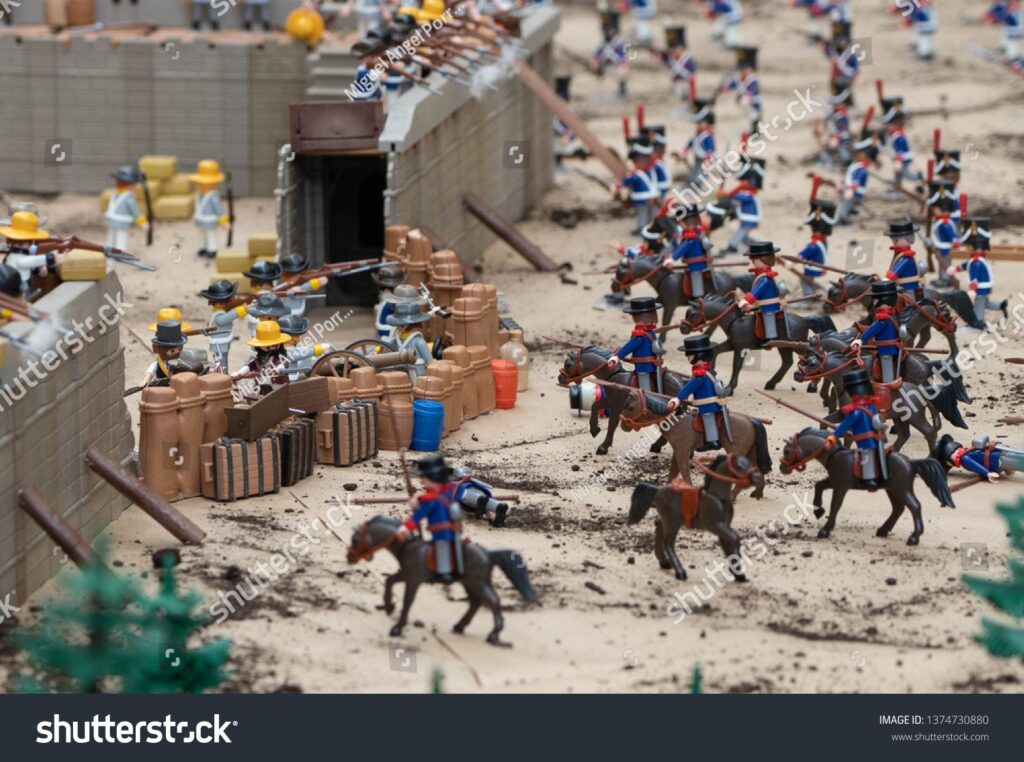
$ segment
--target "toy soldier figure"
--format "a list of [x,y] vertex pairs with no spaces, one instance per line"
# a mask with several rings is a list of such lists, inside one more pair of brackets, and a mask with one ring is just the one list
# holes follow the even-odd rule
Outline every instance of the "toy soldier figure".
[[[579,140],[575,132],[557,116],[552,116],[554,134],[556,139],[556,147],[555,156],[556,168],[561,168],[561,161],[567,157],[586,158],[588,154],[586,149]],[[568,103],[570,99],[571,76],[567,75],[555,76],[555,87],[556,93],[560,99]]]
[[269,12],[269,8],[270,0],[245,0],[245,5],[244,26],[247,31],[251,31],[256,23],[256,17],[259,16],[259,22],[262,26],[264,31],[270,31],[271,27],[271,22]]
[[614,352],[607,362],[608,367],[616,367],[622,359],[630,358],[633,364],[638,387],[645,391],[660,391],[661,387],[659,367],[662,362],[661,358],[665,353],[656,330],[658,317],[657,311],[662,306],[652,297],[634,297],[623,311],[633,316],[634,326],[630,340]]
[[291,314],[278,319],[278,324],[282,332],[290,338],[294,345],[286,348],[290,373],[289,378],[291,382],[299,381],[307,377],[314,364],[319,358],[337,350],[329,343],[323,343],[315,344],[303,341],[303,337],[309,330],[309,319]]
[[460,508],[472,513],[478,519],[485,518],[495,527],[504,526],[509,510],[508,504],[497,500],[493,497],[494,491],[492,486],[473,477],[469,470],[465,468],[455,468],[452,473],[457,482],[456,496]]
[[[930,0],[913,0],[911,12],[903,17],[903,25],[913,27],[915,35],[914,49],[917,57],[921,60],[931,61],[934,57],[933,38],[937,30],[937,17],[935,9],[932,5]],[[892,12],[900,12],[899,6],[893,6]]]
[[247,322],[249,326],[251,335],[254,336],[259,323],[267,320],[276,321],[290,312],[279,295],[271,292],[261,292],[251,303],[248,308]]
[[10,224],[0,228],[0,235],[6,239],[6,244],[1,250],[4,255],[4,264],[14,268],[19,274],[23,291],[29,293],[32,276],[36,274],[44,278],[51,269],[63,263],[68,255],[64,252],[37,253],[36,243],[50,239],[49,232],[40,229],[37,215],[29,211],[18,211],[11,215]]
[[156,332],[160,322],[175,322],[180,324],[181,330],[186,336],[194,328],[191,324],[183,320],[182,312],[177,307],[165,307],[159,309],[155,321],[147,326],[147,330],[152,333]]
[[757,74],[757,59],[758,47],[736,47],[737,65],[737,73],[726,78],[723,82],[721,87],[722,91],[735,91],[738,102],[748,109],[749,118],[752,132],[755,132],[762,115],[762,104],[759,80]]
[[[828,239],[832,232],[836,219],[836,205],[829,201],[816,199],[811,202],[811,208],[805,223],[811,228],[812,234],[810,241],[797,255],[802,260],[822,265],[827,264],[828,252]],[[811,281],[801,280],[803,296],[810,296],[820,289],[816,284],[816,279],[824,275],[825,271],[811,265],[804,265],[803,275]]]
[[386,318],[387,325],[398,327],[395,336],[398,351],[413,350],[416,356],[416,362],[407,366],[407,370],[413,383],[426,372],[426,366],[434,360],[431,348],[420,331],[414,328],[433,318],[431,314],[423,311],[421,302],[401,302],[395,304],[393,313]]
[[885,448],[886,438],[884,433],[886,426],[877,409],[877,402],[867,370],[859,369],[843,374],[843,383],[845,390],[851,397],[851,403],[842,407],[844,419],[826,440],[830,446],[835,446],[839,438],[850,433],[858,451],[860,468],[859,485],[870,490],[878,489],[888,476]]
[[669,411],[675,411],[680,404],[692,397],[691,405],[696,408],[703,424],[705,444],[703,450],[717,449],[721,447],[720,434],[718,428],[717,415],[722,412],[725,431],[728,441],[732,441],[728,413],[721,401],[724,389],[714,372],[712,365],[713,351],[709,338],[705,335],[685,337],[682,349],[691,363],[691,378],[679,391],[676,397],[668,402]]
[[824,120],[824,148],[820,161],[829,167],[837,163],[841,166],[849,166],[852,158],[853,144],[853,134],[851,130],[849,109],[853,106],[853,87],[843,87],[833,82],[829,103],[830,109]]
[[174,365],[172,361],[176,360],[181,356],[182,350],[187,342],[187,337],[183,334],[181,322],[172,320],[160,320],[155,327],[155,336],[150,340],[156,359],[147,369],[139,384],[140,387],[145,387],[153,381],[170,379],[174,372]]
[[426,520],[431,537],[434,567],[434,580],[447,584],[454,581],[455,576],[463,572],[461,532],[461,512],[455,497],[457,485],[451,481],[453,472],[442,455],[434,455],[416,462],[416,474],[421,480],[424,491],[410,499],[410,507],[413,512],[399,529],[397,535],[399,539],[406,539],[411,532],[418,530],[422,521]]
[[785,334],[786,313],[783,308],[784,302],[781,290],[775,279],[779,274],[771,268],[776,262],[775,254],[781,251],[771,242],[751,242],[747,254],[750,258],[753,266],[749,271],[755,276],[750,290],[739,303],[740,309],[746,313],[753,309],[757,309],[763,324],[764,342],[785,338],[779,336],[779,324]]
[[10,226],[12,223],[13,215],[19,212],[29,212],[36,215],[37,223],[38,227],[45,227],[48,221],[47,216],[39,211],[38,205],[33,202],[14,202],[9,204],[7,217],[0,219],[0,226]]
[[255,336],[246,342],[255,351],[247,364],[231,375],[236,380],[246,377],[254,377],[261,394],[266,394],[289,382],[289,363],[286,346],[290,338],[283,334],[277,322],[273,320],[261,320],[256,327]]
[[974,311],[976,319],[980,322],[985,322],[985,311],[1001,311],[1004,317],[1008,318],[1008,300],[1004,299],[996,305],[990,300],[993,283],[992,269],[986,255],[991,246],[991,236],[989,220],[984,217],[970,217],[962,221],[964,230],[961,242],[971,249],[969,260],[950,266],[946,272],[953,277],[959,272],[967,272],[970,279],[969,290],[974,292]]
[[1024,14],[1020,0],[995,0],[983,17],[983,23],[1002,25],[1004,29],[1002,43],[1004,57],[1007,63],[1012,63],[1021,61],[1020,40],[1024,33]]
[[618,95],[621,99],[627,96],[627,86],[628,66],[627,47],[620,35],[620,14],[615,11],[602,11],[601,16],[601,24],[603,41],[591,58],[590,66],[599,76],[603,76],[606,67],[612,67],[618,72]]
[[727,194],[736,206],[736,214],[739,224],[729,241],[728,246],[723,250],[723,254],[737,253],[741,246],[746,246],[750,244],[752,232],[757,229],[762,219],[762,210],[758,192],[763,188],[765,160],[760,158],[747,158],[744,164],[737,173],[736,177],[741,182]]
[[633,163],[633,170],[613,187],[616,196],[623,187],[629,190],[630,201],[636,213],[636,226],[632,233],[638,234],[655,219],[659,205],[659,192],[652,168],[653,148],[646,139],[638,139],[631,143],[629,157]]
[[[121,166],[112,176],[116,182],[116,188],[109,201],[104,217],[108,232],[106,242],[107,246],[123,250],[128,249],[128,232],[136,225],[142,227],[148,223],[148,217],[140,210],[135,194],[135,185],[142,181],[141,172],[130,166]],[[108,260],[108,271],[113,265]]]
[[193,222],[202,234],[202,243],[197,255],[201,257],[215,258],[219,247],[217,233],[220,226],[228,227],[231,218],[225,209],[219,194],[219,186],[226,178],[217,162],[212,160],[203,160],[198,163],[197,172],[188,177],[197,186]]
[[672,173],[665,156],[667,145],[666,131],[664,126],[659,125],[645,127],[645,133],[651,144],[653,153],[649,174],[653,177],[659,196],[659,201],[664,201],[667,195],[672,189]]
[[243,272],[243,276],[249,280],[250,292],[254,294],[272,290],[275,284],[283,275],[283,269],[279,262],[267,260],[258,260],[250,266],[249,270]]
[[688,52],[686,42],[686,27],[681,25],[664,27],[668,52],[664,55],[663,60],[669,68],[673,89],[678,97],[685,101],[689,101],[689,82],[696,76],[697,68],[696,62],[692,55]]
[[954,204],[950,216],[958,232],[960,231],[962,213],[958,188],[961,175],[961,154],[960,150],[940,149],[935,152],[935,174],[941,179],[947,181],[950,185],[945,189]]
[[906,116],[902,109],[903,101],[902,97],[882,99],[883,114],[881,120],[886,127],[886,142],[893,164],[894,179],[892,188],[886,194],[888,198],[898,198],[900,194],[897,189],[901,187],[904,179],[915,181],[921,181],[921,174],[912,168],[914,156],[905,132]]
[[[889,269],[886,274],[887,279],[896,283],[900,292],[904,294],[909,294],[917,300],[921,299],[923,295],[923,289],[919,265],[915,258],[915,254],[912,246],[915,240],[915,233],[920,229],[908,218],[901,220],[890,221],[889,226],[884,234],[891,239],[892,243],[891,249],[894,253]],[[897,312],[902,308],[897,303]]]
[[938,256],[940,263],[940,272],[937,285],[944,286],[949,284],[947,271],[950,266],[950,258],[953,250],[959,248],[960,240],[956,225],[951,216],[954,209],[954,202],[950,190],[952,186],[949,181],[940,179],[929,183],[929,196],[926,202],[932,213],[932,224],[930,232],[930,246]]
[[877,165],[879,152],[877,134],[866,128],[862,133],[860,139],[853,144],[854,158],[845,173],[842,191],[842,197],[837,215],[837,224],[842,225],[850,224],[850,218],[857,214],[859,206],[866,194],[868,182],[870,177],[869,170],[872,165]]
[[739,25],[743,18],[743,11],[740,0],[707,0],[707,7],[704,16],[715,20],[712,37],[721,41],[727,49],[734,49],[738,43],[739,33]]
[[641,230],[641,244],[627,247],[617,240],[610,241],[610,246],[627,260],[633,260],[645,256],[659,256],[665,248],[665,233],[655,221]]
[[201,29],[203,21],[204,13],[209,23],[211,30],[216,31],[220,28],[218,17],[214,10],[213,4],[213,0],[191,0],[192,10],[192,28],[197,31]]
[[396,298],[395,292],[398,287],[406,283],[408,275],[404,268],[397,264],[389,264],[371,272],[370,276],[378,288],[379,292],[379,299],[375,307],[375,326],[380,340],[388,339],[393,333],[393,328],[386,323],[387,318],[393,311],[395,303],[399,301],[419,300],[420,296],[417,290],[411,286],[404,290],[405,296],[400,299]]
[[684,149],[682,156],[687,157],[692,155],[690,173],[688,180],[691,184],[698,182],[703,175],[706,168],[711,166],[716,162],[715,139],[713,127],[715,122],[714,101],[696,98],[691,101],[692,114],[690,119],[697,124],[696,132],[690,139]]
[[895,314],[895,307],[898,296],[896,284],[891,282],[884,281],[872,283],[871,292],[874,308],[874,320],[850,345],[851,350],[858,351],[864,343],[876,349],[876,362],[879,368],[879,377],[882,383],[891,384],[900,378],[900,360],[903,344],[901,337],[901,328]]
[[675,214],[682,227],[682,240],[665,263],[666,269],[673,270],[676,262],[680,262],[687,268],[681,284],[683,293],[690,299],[700,299],[712,290],[712,272],[710,268],[711,259],[710,254],[711,245],[706,236],[701,221],[701,209],[697,206],[685,204],[676,208]]
[[943,434],[931,456],[939,461],[947,471],[952,467],[961,467],[992,483],[998,482],[1001,473],[1009,474],[1024,469],[1024,451],[992,441],[989,436],[983,435],[973,438],[969,448],[954,440],[950,434]]
[[656,0],[628,0],[628,4],[634,24],[634,43],[639,47],[650,49],[652,45],[651,22],[657,11],[657,5]]
[[383,96],[380,77],[377,71],[369,68],[365,63],[360,63],[356,70],[353,85],[350,91],[353,100],[360,101],[380,101]]
[[235,323],[238,319],[247,317],[248,311],[246,305],[233,305],[238,285],[224,279],[216,281],[198,294],[206,300],[213,311],[208,323],[208,333],[210,356],[223,373],[229,373],[228,357],[234,336]]
[[828,56],[832,63],[831,77],[830,81],[833,88],[833,92],[853,87],[859,75],[860,58],[857,47],[852,44],[852,26],[850,22],[834,21],[832,27],[832,39],[825,49]]
[[303,256],[294,254],[284,256],[280,261],[282,272],[281,285],[294,284],[283,297],[282,301],[291,314],[301,318],[305,313],[307,304],[310,296],[322,290],[327,284],[327,278],[313,278],[303,281],[303,274],[309,267],[307,260]]

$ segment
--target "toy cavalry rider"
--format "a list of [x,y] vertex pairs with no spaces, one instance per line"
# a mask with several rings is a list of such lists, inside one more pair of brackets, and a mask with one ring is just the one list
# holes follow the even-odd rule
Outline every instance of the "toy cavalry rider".
[[197,188],[193,221],[202,234],[202,244],[198,252],[199,257],[215,258],[218,250],[218,239],[217,234],[219,227],[229,225],[231,220],[221,200],[218,188],[226,179],[217,161],[203,160],[198,163],[196,173],[188,176]]
[[[131,166],[121,166],[112,176],[116,182],[116,188],[109,201],[104,215],[104,219],[108,232],[106,240],[106,246],[124,250],[128,249],[128,232],[136,225],[141,227],[147,224],[148,218],[140,209],[135,194],[135,185],[145,179],[140,172]],[[108,261],[108,269],[113,265]]]
[[664,55],[663,60],[669,68],[673,88],[677,96],[683,100],[689,100],[689,82],[696,76],[697,68],[696,62],[692,55],[688,52],[686,42],[686,27],[681,25],[666,26],[664,30],[668,52]]
[[779,335],[779,324],[785,334],[786,317],[783,295],[776,280],[778,274],[772,267],[776,261],[775,254],[781,251],[771,242],[751,242],[747,254],[750,258],[753,266],[749,271],[755,276],[750,290],[739,303],[740,310],[747,312],[756,308],[763,323],[764,341],[770,341],[785,337]]
[[850,433],[858,451],[860,469],[859,482],[860,486],[867,489],[877,489],[888,476],[885,447],[886,439],[884,432],[886,426],[876,407],[877,402],[867,370],[859,369],[843,374],[844,389],[851,396],[851,403],[842,407],[844,418],[826,441],[833,448],[840,438]]
[[[908,218],[901,220],[890,221],[888,229],[883,233],[893,241],[890,248],[894,254],[885,278],[896,283],[901,294],[909,294],[919,301],[923,295],[923,289],[919,265],[915,258],[915,254],[912,245],[915,240],[915,233],[920,229]],[[902,308],[897,303],[897,312]]]
[[929,182],[929,196],[926,202],[932,213],[932,224],[930,232],[930,244],[940,260],[940,276],[936,285],[945,286],[949,284],[947,271],[950,266],[951,253],[960,245],[960,236],[951,215],[954,209],[954,201],[951,194],[952,183],[942,179]]
[[756,131],[762,115],[762,104],[759,80],[757,74],[757,47],[738,47],[736,51],[738,72],[734,75],[727,77],[722,84],[722,91],[735,91],[738,103],[747,108],[752,131]]
[[327,284],[327,278],[311,278],[305,281],[303,273],[309,269],[308,262],[305,257],[295,254],[290,254],[281,258],[280,263],[282,270],[281,285],[292,285],[281,299],[291,314],[301,318],[304,314],[310,297],[321,291]]
[[695,134],[690,138],[683,150],[682,157],[692,157],[688,181],[693,184],[703,176],[705,169],[713,165],[716,160],[715,137],[713,127],[715,122],[714,105],[713,100],[694,98],[691,102],[691,120],[695,122],[697,127]]
[[406,539],[410,533],[419,529],[421,522],[426,520],[433,551],[434,580],[447,584],[454,581],[455,575],[462,573],[463,567],[461,533],[461,510],[455,498],[457,484],[450,481],[454,471],[440,454],[419,460],[416,464],[416,474],[421,480],[424,491],[410,498],[412,513],[399,528],[397,538]]
[[696,407],[704,430],[705,449],[718,449],[721,445],[717,416],[721,413],[727,441],[732,441],[728,412],[720,398],[723,394],[724,387],[715,374],[711,362],[713,358],[713,350],[709,338],[705,335],[685,337],[682,349],[691,363],[691,378],[679,391],[675,399],[669,400],[668,406],[670,411],[676,410],[679,405],[691,397],[693,398],[691,404]]
[[894,383],[900,376],[900,357],[903,345],[899,323],[895,315],[895,307],[898,296],[896,284],[889,282],[874,282],[872,286],[871,295],[875,306],[873,322],[850,345],[851,350],[858,351],[864,343],[876,350],[876,363],[879,368],[879,377],[882,383]]
[[229,372],[228,358],[234,335],[235,321],[248,316],[247,306],[233,304],[238,285],[222,278],[214,282],[206,289],[200,291],[199,295],[207,301],[212,310],[208,325],[209,348],[211,357],[224,373]]
[[415,328],[425,322],[432,319],[432,315],[422,310],[423,304],[418,302],[400,302],[395,305],[393,313],[386,319],[388,325],[394,326],[398,329],[394,335],[398,350],[414,350],[417,361],[407,366],[407,370],[413,382],[426,373],[426,366],[434,359],[430,346],[424,338],[421,332]]
[[660,194],[652,168],[653,148],[646,139],[637,139],[631,143],[629,157],[633,163],[633,170],[613,187],[616,194],[623,188],[629,189],[630,201],[636,213],[636,226],[632,233],[637,235],[654,220],[658,211]]
[[1024,451],[1006,446],[991,440],[989,436],[984,435],[973,438],[969,448],[957,442],[948,434],[943,434],[931,456],[939,461],[947,471],[952,467],[961,467],[993,483],[997,482],[1001,473],[1010,473],[1024,469]]
[[739,26],[743,18],[743,11],[740,0],[706,0],[705,16],[715,21],[712,37],[721,40],[726,48],[733,49],[738,44]]
[[659,368],[664,351],[657,330],[658,310],[662,306],[652,297],[634,297],[623,311],[633,316],[634,326],[630,340],[614,352],[607,362],[608,367],[616,367],[621,360],[630,359],[634,366],[638,387],[645,391],[661,391],[661,382]]
[[752,231],[756,230],[762,220],[762,208],[758,194],[764,183],[765,160],[760,158],[747,158],[744,164],[737,173],[736,177],[741,182],[727,194],[736,206],[736,216],[739,224],[722,253],[726,254],[738,252],[741,246],[750,244]]
[[[831,234],[836,220],[836,204],[825,200],[816,199],[811,202],[810,211],[805,221],[810,226],[812,233],[810,242],[796,255],[804,261],[823,265],[827,264],[828,250],[828,238]],[[820,289],[815,280],[823,275],[825,271],[812,265],[804,264],[803,276],[808,280],[801,280],[803,295],[810,296]]]
[[845,173],[842,192],[842,197],[837,215],[837,224],[844,225],[850,223],[850,217],[857,214],[859,206],[866,194],[868,182],[870,177],[869,170],[873,164],[877,165],[879,152],[878,137],[872,130],[864,129],[858,141],[853,144],[854,158]]
[[38,254],[36,244],[49,239],[50,235],[47,231],[40,229],[37,214],[30,211],[18,211],[11,215],[10,224],[0,228],[0,235],[6,239],[7,243],[0,251],[4,254],[4,263],[16,270],[20,276],[23,291],[28,294],[31,289],[31,279],[35,273],[45,278],[50,269],[63,263],[67,259],[67,254],[59,251],[45,254]]
[[691,299],[701,298],[712,290],[712,278],[710,250],[711,245],[706,236],[701,220],[701,209],[697,206],[683,204],[675,209],[676,219],[680,222],[682,239],[670,257],[665,263],[666,269],[673,270],[676,262],[682,263],[686,269],[681,285],[683,293]]
[[145,387],[153,381],[170,379],[174,372],[172,361],[178,359],[181,355],[182,349],[187,342],[187,337],[182,333],[182,322],[175,320],[160,320],[155,326],[155,335],[151,340],[151,344],[156,357],[155,361],[149,365],[139,384],[140,387]]
[[645,126],[644,132],[652,146],[652,156],[649,174],[653,177],[659,196],[659,202],[663,201],[672,188],[672,175],[670,167],[665,158],[667,146],[666,130],[663,125]]
[[970,259],[958,264],[949,266],[947,273],[953,277],[959,272],[967,272],[970,279],[969,290],[974,292],[974,308],[975,316],[979,322],[984,322],[986,311],[1001,311],[1004,317],[1008,317],[1008,300],[1004,299],[997,304],[993,304],[990,299],[993,285],[993,278],[991,265],[986,257],[986,253],[991,247],[991,234],[988,217],[971,217],[963,220],[964,235],[960,238],[962,243],[971,248]]
[[404,268],[397,264],[389,264],[371,272],[370,277],[376,285],[379,291],[379,299],[375,307],[375,326],[379,339],[388,339],[394,332],[393,327],[387,324],[386,319],[393,313],[395,303],[400,300],[404,301],[409,299],[418,300],[419,295],[415,288],[410,286],[406,291],[406,296],[401,299],[396,298],[396,289],[407,281],[408,275]]
[[592,69],[600,74],[609,66],[614,67],[618,75],[618,94],[620,98],[625,98],[627,93],[627,83],[628,67],[627,46],[620,35],[620,14],[615,11],[602,11],[601,16],[601,25],[603,41],[591,58],[590,63]]

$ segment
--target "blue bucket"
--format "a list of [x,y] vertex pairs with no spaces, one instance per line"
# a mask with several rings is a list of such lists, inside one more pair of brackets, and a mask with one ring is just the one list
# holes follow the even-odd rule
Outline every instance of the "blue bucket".
[[444,427],[445,415],[445,408],[442,402],[427,400],[413,400],[413,432],[411,444],[411,449],[416,451],[433,452],[439,449]]

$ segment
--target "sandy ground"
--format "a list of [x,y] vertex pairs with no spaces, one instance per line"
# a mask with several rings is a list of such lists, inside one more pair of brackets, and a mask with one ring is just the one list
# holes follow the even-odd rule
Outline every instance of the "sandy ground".
[[[584,419],[571,417],[566,393],[553,382],[564,350],[540,343],[541,334],[610,346],[621,345],[630,330],[626,316],[594,311],[590,303],[608,287],[606,277],[579,274],[614,263],[607,241],[628,238],[630,225],[599,186],[568,172],[521,227],[555,259],[573,263],[577,285],[531,271],[502,244],[487,251],[483,268],[527,333],[533,356],[531,387],[514,409],[468,423],[444,443],[446,456],[524,498],[503,530],[473,522],[469,535],[487,547],[521,550],[544,606],[526,609],[503,577],[497,582],[508,611],[505,636],[515,647],[500,650],[483,642],[491,621],[482,611],[464,636],[450,633],[464,608],[462,589],[420,591],[405,638],[388,638],[391,622],[380,608],[384,576],[395,568],[390,556],[351,568],[337,539],[320,532],[308,555],[232,617],[205,632],[234,640],[231,691],[422,692],[435,666],[443,670],[447,691],[611,692],[684,690],[694,664],[701,664],[708,692],[888,692],[1021,691],[1024,668],[993,659],[972,640],[989,608],[963,589],[959,576],[968,569],[962,545],[979,546],[990,574],[1002,574],[1007,554],[1006,530],[992,506],[1018,496],[1022,477],[959,492],[956,510],[943,509],[920,483],[926,530],[918,548],[904,545],[911,524],[905,516],[887,540],[873,534],[888,512],[884,497],[851,494],[830,540],[818,540],[815,520],[767,535],[773,549],[753,564],[748,584],[729,583],[678,626],[666,613],[674,592],[686,593],[722,555],[711,534],[685,533],[677,544],[691,581],[679,583],[653,556],[653,518],[633,528],[624,524],[634,481],[667,478],[668,453],[623,460],[640,435],[620,432],[609,456],[597,456]],[[942,126],[945,144],[965,151],[964,182],[973,209],[993,215],[996,243],[1021,240],[1020,175],[1024,167],[1020,80],[963,51],[968,40],[995,46],[994,30],[962,27],[944,6],[936,63],[929,68],[911,59],[908,33],[874,3],[857,2],[857,37],[870,37],[873,58],[858,89],[858,112],[874,99],[872,80],[879,75],[920,114],[908,130],[921,164],[928,154],[933,127]],[[179,506],[210,534],[203,548],[183,548],[183,579],[213,603],[328,508],[333,495],[399,494],[403,487],[395,455],[383,452],[378,460],[352,469],[317,468],[314,477],[273,497],[223,505],[195,499]],[[158,307],[175,303],[194,321],[207,314],[195,292],[213,268],[192,254],[194,232],[189,224],[161,225],[155,246],[141,256],[162,266],[159,275],[122,272],[132,307],[123,334],[130,386],[150,360],[139,339]],[[828,63],[792,29],[804,25],[802,14],[749,1],[744,39],[760,44],[766,116],[783,112],[796,87],[825,95]],[[634,63],[629,102],[612,98],[613,83],[595,79],[562,57],[562,69],[574,69],[574,105],[607,144],[621,146],[621,117],[643,99],[650,123],[666,123],[672,148],[681,147],[692,129],[667,91],[667,74],[642,52]],[[814,116],[794,126],[769,147],[763,235],[792,253],[802,245]],[[966,378],[976,402],[965,411],[971,433],[989,432],[1020,444],[1024,431],[994,422],[1024,403],[1023,374],[999,358],[1024,353],[1024,340],[1012,336],[996,355],[984,357]],[[740,497],[735,525],[746,540],[810,490],[823,471],[816,464],[800,475],[769,474],[765,500]],[[784,439],[809,421],[754,394],[777,367],[777,357],[765,354],[761,368],[746,369],[732,409],[769,416],[769,440],[776,462]],[[168,534],[136,508],[108,528],[112,556],[131,572],[146,572],[150,551],[173,543]],[[874,243],[876,271],[888,264],[884,219],[913,210],[907,203],[883,201],[876,181],[858,225],[836,231],[831,263],[843,267],[847,242]],[[709,27],[688,3],[675,3],[701,65],[705,89],[724,74],[732,58],[709,40]],[[102,235],[93,198],[47,200],[53,228],[95,238]],[[580,55],[589,53],[599,34],[593,13],[569,7],[558,43]],[[239,240],[272,220],[272,200],[251,198],[240,203]],[[736,145],[745,117],[727,96],[719,105],[719,145]],[[370,334],[370,312],[358,311],[329,336],[337,345]],[[1016,265],[998,264],[998,294],[1012,296],[1024,290],[1024,273]],[[818,401],[787,378],[778,393],[818,414]],[[596,482],[614,465],[619,473],[583,500],[573,500],[573,489]],[[686,370],[673,333],[668,365]],[[927,449],[916,433],[904,452],[920,458]],[[33,597],[36,604],[56,589],[53,582]],[[584,169],[605,177],[602,166],[588,161]],[[0,681],[10,672],[10,656],[0,664]],[[353,523],[377,511],[357,509]],[[978,335],[963,329],[961,346]]]

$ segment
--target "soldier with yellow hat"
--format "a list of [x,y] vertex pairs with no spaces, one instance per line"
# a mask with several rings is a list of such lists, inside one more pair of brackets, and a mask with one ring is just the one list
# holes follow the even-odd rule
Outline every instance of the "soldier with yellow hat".
[[288,368],[289,362],[286,346],[292,338],[283,333],[276,320],[268,319],[257,323],[254,337],[245,342],[256,351],[247,364],[231,375],[233,378],[254,377],[262,392],[266,393],[289,382]]
[[67,254],[63,252],[55,252],[43,254],[37,253],[36,243],[50,239],[48,231],[40,229],[37,215],[30,211],[17,211],[11,217],[10,224],[0,228],[0,235],[6,239],[6,245],[0,249],[4,257],[3,262],[19,272],[23,292],[29,292],[31,278],[35,274],[45,277],[50,269],[66,261]]
[[218,162],[207,159],[199,162],[196,173],[190,175],[189,179],[195,184],[197,189],[193,221],[201,233],[202,243],[197,255],[201,257],[215,258],[218,248],[217,231],[220,226],[228,227],[230,221],[230,217],[224,206],[219,193],[219,186],[227,179]]

